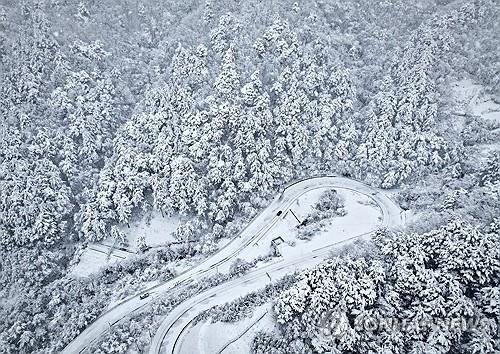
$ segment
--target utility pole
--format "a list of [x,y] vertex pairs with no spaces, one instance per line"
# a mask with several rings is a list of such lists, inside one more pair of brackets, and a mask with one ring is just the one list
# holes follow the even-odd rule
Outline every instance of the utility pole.
[[299,224],[303,223],[301,222],[291,208],[290,211],[295,218]]

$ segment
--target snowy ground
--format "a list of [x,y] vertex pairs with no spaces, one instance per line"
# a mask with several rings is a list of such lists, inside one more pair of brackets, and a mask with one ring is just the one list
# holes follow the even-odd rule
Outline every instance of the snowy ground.
[[[126,244],[125,248],[132,252],[137,252],[137,241],[140,236],[145,236],[146,246],[153,247],[158,246],[166,243],[175,241],[172,234],[176,229],[181,219],[177,215],[171,216],[162,216],[161,213],[153,212],[151,217],[144,217],[138,220],[131,222],[130,227],[126,226],[121,226],[121,231],[125,234],[126,240]],[[113,245],[113,239],[106,239],[101,243],[108,245]]]
[[487,120],[500,123],[500,106],[498,98],[496,98],[486,93],[482,85],[476,84],[470,80],[466,79],[452,84],[452,87],[456,104],[458,105],[458,110],[454,113],[461,114],[470,114],[481,117]]
[[[500,97],[495,97],[489,94],[485,91],[484,87],[470,80],[466,79],[452,84],[453,95],[457,108],[454,113],[457,120],[457,126],[463,129],[466,115],[471,115],[479,117],[492,124],[493,130],[500,131],[500,125]],[[482,161],[486,160],[487,156],[493,151],[500,150],[500,142],[492,143],[479,144],[475,146],[477,158]]]
[[91,243],[83,250],[78,263],[73,266],[71,273],[74,275],[84,277],[96,272],[107,264],[109,264],[126,259],[128,256],[135,254],[125,250],[113,249],[109,246],[98,243]]
[[[192,353],[223,353],[227,354],[234,353],[248,353],[253,338],[259,330],[264,330],[269,331],[273,329],[274,325],[271,315],[271,303],[268,303],[255,309],[252,316],[234,323],[229,323],[219,322],[211,323],[210,320],[203,321],[192,327],[189,332],[189,336],[184,345],[183,349]],[[212,340],[205,340],[210,337]]]
[[176,228],[180,220],[178,216],[164,217],[159,213],[154,212],[150,218],[142,218],[131,223],[129,228],[127,225],[121,227],[121,231],[125,234],[126,240],[126,245],[116,245],[113,239],[109,238],[102,241],[103,242],[89,244],[82,254],[78,263],[72,268],[72,274],[80,276],[87,276],[97,271],[104,266],[111,263],[123,260],[137,252],[137,241],[140,235],[144,235],[146,244],[151,247],[159,246],[166,243],[175,241],[172,235]]
[[[271,241],[279,236],[285,241],[278,247],[284,260],[311,253],[313,250],[346,240],[352,235],[358,235],[368,229],[374,229],[381,223],[382,217],[380,208],[366,195],[348,189],[338,189],[338,194],[344,198],[347,215],[333,218],[332,223],[326,230],[318,233],[310,240],[301,240],[297,238],[297,228],[298,222],[292,212],[287,212],[258,242],[244,250],[238,257],[248,261],[269,254],[271,250]],[[321,194],[331,188],[327,187],[310,191],[299,198],[290,209],[301,222],[308,215],[312,207],[318,200]],[[364,216],[361,223],[360,215]]]

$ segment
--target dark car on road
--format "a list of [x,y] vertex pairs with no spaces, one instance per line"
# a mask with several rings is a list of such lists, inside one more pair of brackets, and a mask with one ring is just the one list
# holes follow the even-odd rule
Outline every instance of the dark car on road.
[[277,212],[277,216],[280,216],[282,214],[282,210],[280,210]]
[[150,296],[150,294],[148,293],[143,293],[145,294],[141,294],[140,297],[141,300],[146,298]]

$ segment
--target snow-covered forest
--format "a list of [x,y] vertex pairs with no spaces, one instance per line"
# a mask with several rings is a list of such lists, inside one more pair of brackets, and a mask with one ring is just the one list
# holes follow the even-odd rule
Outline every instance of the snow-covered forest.
[[[230,299],[204,312],[197,321],[235,323],[267,304],[268,323],[250,337],[247,348],[233,351],[259,353],[499,353],[500,349],[500,3],[495,0],[388,0],[377,2],[366,0],[189,0],[181,1],[1,0],[0,5],[0,353],[55,353],[80,340],[89,353],[152,353],[161,323],[186,301],[225,284],[242,298]],[[85,338],[84,330],[120,304],[139,297],[145,304],[138,313],[126,312],[94,339]],[[364,188],[324,181],[322,193],[290,196],[290,206],[285,191],[295,183],[322,176],[333,176],[363,183]],[[271,284],[261,284],[260,296],[228,286],[259,271]],[[213,260],[215,272],[181,282],[183,272]],[[250,241],[232,253],[230,267],[215,257],[247,236]],[[400,207],[403,220],[397,228],[383,218],[391,218],[386,199]],[[294,263],[287,275],[262,271],[280,260]],[[268,234],[251,229],[275,205]],[[102,249],[101,263],[80,274],[80,270],[93,265],[86,258],[94,250]],[[340,242],[320,258],[311,253]],[[173,286],[151,298],[156,286]],[[161,225],[153,238],[147,226]],[[359,232],[351,224],[368,227]],[[363,240],[345,244],[362,234]]]

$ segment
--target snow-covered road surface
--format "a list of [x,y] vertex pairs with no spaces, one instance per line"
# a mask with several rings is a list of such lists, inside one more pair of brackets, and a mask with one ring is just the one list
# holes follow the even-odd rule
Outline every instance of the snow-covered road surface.
[[[150,354],[163,353],[186,353],[195,351],[199,352],[201,348],[192,348],[192,341],[186,340],[191,347],[183,350],[185,335],[193,320],[198,314],[207,309],[230,301],[264,286],[269,281],[269,277],[276,279],[284,275],[319,263],[330,251],[334,247],[341,243],[370,234],[377,230],[372,229],[359,234],[351,235],[347,238],[314,250],[310,254],[302,255],[286,260],[280,259],[259,268],[243,276],[205,291],[187,300],[179,305],[165,318],[153,339],[150,349]],[[294,195],[293,200],[312,189],[329,187],[354,191],[368,196],[380,207],[382,214],[382,226],[389,227],[394,227],[402,225],[401,210],[391,199],[378,190],[355,181],[337,177],[322,177],[302,181],[289,187],[294,189],[299,188],[303,192]],[[280,218],[274,218],[260,235],[256,235],[251,243],[253,244],[263,237],[263,235]],[[285,202],[288,208],[291,203]],[[359,215],[361,220],[363,215]]]
[[[227,265],[236,259],[239,253],[262,238],[274,224],[278,222],[281,217],[276,215],[280,209],[284,214],[299,197],[311,190],[328,187],[353,190],[371,197],[381,209],[383,216],[383,225],[389,227],[401,225],[401,210],[391,199],[377,189],[348,178],[327,176],[329,177],[315,177],[299,181],[290,185],[270,203],[270,205],[255,217],[240,234],[215,254],[170,280],[147,289],[124,300],[107,311],[91,324],[64,349],[63,353],[74,354],[84,352],[91,343],[108,331],[110,327],[126,316],[145,306],[155,298],[162,297],[174,287],[215,274],[221,265]],[[278,273],[281,269],[284,273],[293,270],[292,266],[306,262],[308,258],[316,260],[311,254],[306,257],[298,257],[286,262],[271,263],[243,277],[221,285],[221,287],[228,286],[241,287],[241,281],[251,281],[254,277],[258,277],[270,271]],[[159,330],[153,341],[151,348],[152,352],[158,352],[167,333],[163,334]],[[205,292],[179,305],[168,317],[169,319],[181,309],[186,310],[186,305],[208,292]],[[331,246],[315,251],[316,256],[329,251]],[[152,295],[144,299],[140,299],[140,295],[148,292]],[[171,329],[164,322],[160,329]],[[362,235],[351,235],[356,238]],[[175,318],[174,324],[179,318]],[[167,338],[177,338],[171,336]]]

